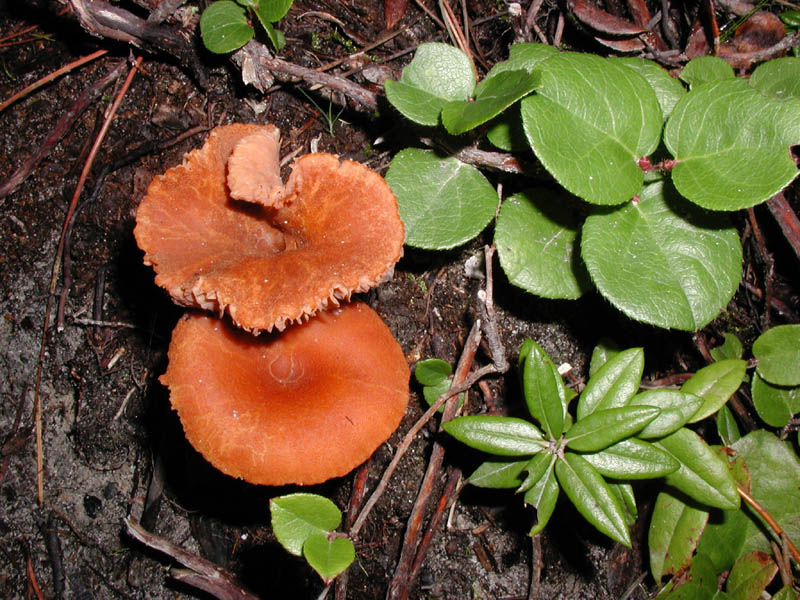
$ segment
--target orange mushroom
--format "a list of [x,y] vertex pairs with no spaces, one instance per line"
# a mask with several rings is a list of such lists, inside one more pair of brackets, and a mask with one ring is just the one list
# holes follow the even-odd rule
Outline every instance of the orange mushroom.
[[409,369],[399,346],[379,316],[365,304],[356,301],[335,310],[321,312],[306,323],[288,328],[284,333],[254,337],[216,318],[189,314],[176,325],[169,350],[169,367],[160,380],[169,387],[171,403],[178,413],[189,441],[209,462],[224,473],[257,484],[273,485],[318,483],[345,474],[364,461],[397,427],[407,406]]
[[135,237],[145,253],[145,263],[154,265],[157,283],[166,289],[177,303],[229,314],[236,325],[252,332],[285,328],[289,323],[302,321],[324,308],[336,305],[390,277],[395,263],[402,255],[404,233],[395,198],[383,178],[362,165],[327,154],[309,154],[297,160],[285,186],[279,184],[277,131],[273,126],[231,125],[214,129],[204,147],[189,153],[182,164],[155,178],[138,210]]

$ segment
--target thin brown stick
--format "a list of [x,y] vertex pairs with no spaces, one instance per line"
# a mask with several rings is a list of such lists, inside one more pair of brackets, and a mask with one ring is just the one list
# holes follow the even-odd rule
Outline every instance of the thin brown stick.
[[9,98],[0,105],[0,112],[18,100],[24,97],[63,74],[67,73],[97,58],[106,54],[108,50],[98,50],[98,51],[74,61],[49,74],[21,90]]
[[788,549],[796,563],[800,564],[800,552],[788,537],[786,533],[770,513],[759,504],[749,493],[739,486],[737,486],[737,491],[743,500],[753,508],[759,515],[774,531]]
[[79,197],[90,171],[99,148],[102,143],[110,125],[142,61],[140,56],[130,70],[126,79],[110,109],[85,163],[66,214],[55,258],[53,262],[47,304],[45,312],[36,371],[34,391],[34,414],[36,438],[37,492],[37,499],[40,506],[44,505],[44,469],[42,423],[42,417],[40,391],[47,335],[54,294],[56,290],[68,225],[77,206]]
[[800,220],[792,209],[782,191],[774,196],[766,203],[768,208],[779,225],[785,237],[791,246],[799,260],[800,258]]

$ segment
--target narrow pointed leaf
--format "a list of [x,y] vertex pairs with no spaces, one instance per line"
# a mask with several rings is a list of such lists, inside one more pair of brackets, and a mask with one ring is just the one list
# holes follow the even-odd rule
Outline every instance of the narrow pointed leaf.
[[694,550],[709,518],[708,512],[688,505],[668,492],[661,492],[657,497],[651,520],[648,537],[651,573],[657,584],[664,575],[674,574],[686,568],[691,561]]
[[733,566],[726,582],[726,591],[733,600],[758,600],[778,571],[778,566],[772,556],[762,552],[752,552],[740,557]]
[[775,326],[759,336],[753,344],[753,356],[758,359],[757,372],[767,381],[775,385],[790,386],[800,385],[800,324]]
[[544,476],[547,472],[553,468],[553,463],[554,455],[548,452],[543,452],[533,456],[528,462],[525,468],[527,474],[517,491],[518,493],[527,491]]
[[741,276],[742,251],[738,233],[724,214],[702,211],[677,195],[672,188],[658,182],[647,186],[640,192],[638,202],[631,202],[614,211],[598,209],[587,218],[582,230],[581,254],[594,283],[604,297],[631,318],[661,327],[693,331],[707,324],[724,309],[737,289]]
[[332,501],[322,496],[308,493],[297,493],[271,499],[270,504],[272,527],[276,537],[283,547],[290,553],[298,556],[301,554],[303,545],[312,534],[322,535],[334,530],[340,525],[342,516],[341,512]]
[[701,420],[717,412],[737,390],[742,383],[746,370],[746,362],[740,359],[725,359],[702,368],[681,386],[681,392],[695,395],[703,399],[703,404],[692,416],[689,422],[693,423]]
[[581,258],[578,237],[580,224],[577,216],[576,199],[563,191],[559,192],[544,188],[533,188],[506,199],[501,206],[496,228],[495,241],[501,265],[511,283],[541,297],[563,299],[576,299],[593,287]]
[[734,509],[739,506],[740,501],[734,480],[725,464],[697,434],[685,427],[659,441],[657,445],[668,452],[682,464],[678,470],[666,476],[665,483],[677,489],[696,501],[709,506],[725,509]]
[[338,537],[331,539],[327,536],[322,534],[313,534],[308,539],[303,548],[303,554],[309,564],[323,579],[327,583],[346,570],[355,558],[355,549],[353,544],[348,538]]
[[559,396],[560,378],[550,358],[542,348],[534,342],[527,350],[522,372],[523,390],[528,411],[539,423],[544,430],[547,437],[552,440],[557,439],[562,432],[564,420],[565,407]]
[[479,466],[469,477],[469,483],[477,487],[504,489],[518,488],[523,480],[521,476],[529,461],[525,460],[521,461],[507,462],[486,461]]
[[552,455],[542,455],[535,456],[531,463],[538,463],[531,468],[537,471],[541,470],[542,474],[524,494],[524,502],[534,507],[537,511],[536,522],[529,532],[529,536],[534,536],[545,528],[551,517],[556,505],[559,493],[559,485],[553,468],[556,457]]
[[674,457],[653,445],[636,438],[631,438],[619,442],[598,452],[584,454],[583,457],[603,476],[621,480],[642,479],[662,477],[678,469],[681,465]]
[[716,417],[717,431],[724,445],[729,446],[741,438],[741,435],[735,419],[730,409],[725,404],[718,412]]
[[593,377],[602,366],[621,351],[615,342],[607,338],[601,338],[593,349],[590,361],[590,366],[589,370],[590,378]]
[[509,417],[471,415],[453,419],[441,425],[444,430],[461,442],[479,450],[493,454],[505,456],[521,456],[534,454],[542,451],[547,445],[540,430],[531,423],[521,419]]
[[564,457],[556,462],[555,469],[558,482],[570,500],[581,514],[598,530],[614,540],[626,546],[631,547],[631,541],[624,510],[616,496],[612,493],[602,476],[582,457],[568,451]]
[[594,452],[605,448],[635,434],[659,415],[660,408],[646,406],[635,406],[598,410],[573,424],[564,435],[566,445],[572,450],[583,452]]
[[703,400],[697,396],[676,390],[661,389],[657,390],[650,390],[637,394],[632,400],[629,406],[637,406],[641,405],[657,407],[661,409],[661,414],[638,433],[637,437],[644,439],[660,438],[670,434],[684,426],[703,404]]
[[612,205],[619,204],[633,197],[642,187],[643,175],[637,161],[655,150],[660,138],[662,123],[661,111],[654,91],[643,77],[626,66],[592,55],[567,52],[555,55],[542,62],[537,68],[542,74],[542,87],[521,102],[521,114],[526,135],[533,150],[546,169],[571,193],[593,204]]
[[627,522],[630,527],[635,521],[638,513],[634,493],[631,484],[617,481],[613,482],[606,481],[611,493],[616,496],[624,510]]
[[639,387],[644,366],[644,356],[642,348],[631,348],[618,353],[611,358],[591,377],[579,399],[577,409],[577,416],[579,420],[583,418],[597,410],[626,406],[634,396]]

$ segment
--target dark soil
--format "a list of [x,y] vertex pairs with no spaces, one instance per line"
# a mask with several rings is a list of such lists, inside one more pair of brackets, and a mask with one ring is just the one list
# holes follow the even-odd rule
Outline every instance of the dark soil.
[[[51,274],[65,214],[87,154],[116,89],[110,86],[14,192],[0,202],[0,436],[0,595],[6,598],[42,598],[149,598],[206,597],[170,579],[169,561],[126,536],[123,520],[130,515],[152,532],[233,572],[241,584],[263,598],[316,598],[325,586],[304,561],[289,556],[270,534],[268,500],[295,489],[252,486],[217,473],[187,444],[158,377],[164,371],[171,330],[181,312],[155,284],[132,235],[136,210],[150,180],[204,142],[205,131],[134,158],[109,172],[94,196],[92,190],[104,166],[129,155],[145,142],[163,143],[194,127],[237,122],[275,123],[283,132],[283,154],[314,148],[357,160],[382,173],[405,135],[387,109],[375,120],[348,109],[330,126],[308,98],[287,84],[265,95],[241,84],[238,72],[223,60],[198,51],[209,82],[202,88],[195,73],[165,55],[147,54],[99,152],[74,221],[56,294],[49,293]],[[633,551],[613,544],[592,529],[566,502],[561,502],[535,556],[527,532],[534,517],[513,494],[465,487],[436,533],[411,598],[527,598],[533,566],[541,569],[537,598],[649,598],[653,582],[645,577],[646,488]],[[36,25],[23,43],[0,46],[0,100],[97,47],[110,53],[62,77],[0,113],[0,179],[5,179],[41,146],[58,119],[83,90],[128,56],[128,46],[88,36],[71,20],[45,8],[16,9],[0,1],[0,37]],[[569,362],[577,381],[586,375],[590,350],[601,336],[611,335],[623,346],[646,345],[648,375],[655,377],[702,364],[691,336],[632,325],[594,295],[572,304],[540,300],[511,287],[496,268],[495,292],[503,344],[513,362],[524,338],[535,338],[558,364]],[[392,280],[363,298],[382,314],[411,362],[432,356],[456,362],[477,312],[475,298],[484,281],[465,274],[465,260],[481,254],[486,238],[445,254],[408,250]],[[348,599],[383,598],[395,568],[409,512],[416,496],[436,429],[430,426],[418,437],[357,541],[358,562],[349,570]],[[289,42],[283,58],[313,67],[348,54],[352,40],[377,40],[383,33],[382,3],[298,0],[282,27]],[[381,60],[441,33],[412,2],[404,21],[415,25],[370,54]],[[482,411],[486,398],[513,414],[521,408],[514,369],[507,376],[490,378],[486,389],[470,394],[469,411]],[[752,337],[764,307],[742,293],[724,316],[727,321],[704,332],[710,339],[732,326]],[[375,453],[369,465],[368,492],[374,488],[402,435],[424,411],[415,386],[402,428]],[[490,19],[474,29],[488,65],[504,58],[512,37],[505,19]],[[43,442],[43,498],[38,502],[34,396],[38,376]],[[351,476],[306,489],[328,496],[344,509],[351,495]],[[444,465],[470,472],[478,458],[461,447],[449,446]],[[385,74],[397,78],[410,55],[381,64]],[[493,3],[472,3],[473,19],[493,16]],[[58,324],[56,306],[67,278],[63,323]],[[758,281],[764,269],[749,250],[748,266]],[[766,233],[783,252],[778,233],[767,226]],[[346,24],[346,34],[321,12]],[[312,94],[316,104],[327,109],[328,100]],[[796,274],[796,262],[777,267]],[[46,313],[50,320],[40,356]]]

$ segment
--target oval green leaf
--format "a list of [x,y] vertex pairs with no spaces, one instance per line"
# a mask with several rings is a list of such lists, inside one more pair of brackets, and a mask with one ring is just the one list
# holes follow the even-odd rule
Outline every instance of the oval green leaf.
[[549,439],[554,440],[560,436],[563,431],[565,407],[560,397],[561,378],[547,353],[535,342],[526,343],[526,352],[522,367],[522,379],[524,396],[529,413],[537,420]]
[[487,461],[481,464],[469,477],[468,482],[477,487],[488,488],[505,489],[518,488],[523,481],[521,475],[528,465],[530,461],[525,460],[512,462],[504,461],[499,462],[491,461]]
[[648,533],[648,543],[651,573],[656,583],[660,583],[661,579],[665,575],[678,573],[687,567],[691,561],[694,551],[709,518],[709,512],[688,505],[668,492],[660,492],[656,500]]
[[687,428],[683,428],[657,442],[657,445],[668,452],[681,463],[680,469],[666,476],[665,482],[698,502],[710,506],[725,509],[733,509],[738,508],[740,501],[735,482],[726,465],[697,434]]
[[355,548],[350,539],[343,537],[335,537],[331,539],[329,536],[321,534],[312,534],[308,539],[303,547],[303,554],[309,564],[322,578],[327,585],[337,576],[346,570],[355,558]]
[[416,364],[414,372],[416,378],[419,383],[425,386],[435,386],[446,380],[452,372],[452,368],[450,364],[445,361],[440,359],[433,358],[420,361]]
[[294,0],[260,0],[254,8],[254,11],[262,23],[273,23],[278,21],[283,18],[291,7]]
[[582,230],[582,257],[597,288],[614,306],[633,319],[661,327],[692,331],[704,326],[723,310],[737,289],[741,275],[742,250],[737,231],[723,215],[698,210],[672,192],[667,197],[662,183],[654,183],[643,189],[638,202],[631,202],[614,211],[598,210],[587,218]]
[[442,424],[443,429],[459,441],[469,446],[488,453],[505,456],[521,456],[535,454],[544,450],[547,444],[540,430],[533,424],[525,420],[511,417],[476,415],[455,418]]
[[681,392],[695,395],[702,399],[703,403],[690,419],[690,423],[697,422],[717,412],[737,390],[745,377],[746,369],[746,362],[740,359],[725,359],[711,364],[698,370],[694,375],[681,386]]
[[448,249],[467,242],[481,232],[494,216],[497,204],[497,195],[493,187],[475,167],[461,162],[453,157],[441,158],[433,151],[410,148],[398,153],[393,159],[385,178],[397,198],[400,215],[405,226],[406,244],[423,249]]
[[694,88],[678,103],[666,125],[664,143],[677,161],[672,173],[673,184],[681,194],[696,204],[712,210],[736,210],[753,206],[767,200],[788,185],[798,172],[789,147],[800,143],[800,99],[792,98],[780,100],[762,94],[743,80],[736,79],[704,84]]
[[632,407],[625,407],[597,410],[573,424],[564,435],[566,445],[569,449],[581,452],[594,452],[604,449],[617,442],[633,435],[657,417],[661,410],[655,407],[643,406]]
[[723,80],[735,79],[735,74],[730,64],[722,58],[713,56],[702,56],[691,60],[685,66],[680,74],[680,79],[687,83],[693,88],[705,83]]
[[644,479],[662,477],[678,469],[680,465],[672,456],[653,445],[636,438],[629,438],[608,447],[601,451],[582,455],[603,476],[621,480]]
[[524,99],[521,105],[523,125],[530,145],[546,169],[571,193],[595,204],[614,205],[627,201],[640,191],[643,181],[643,173],[637,161],[655,150],[660,138],[662,123],[661,111],[654,91],[643,77],[623,64],[588,54],[562,53],[545,60],[536,68],[542,72],[541,88],[535,94]]
[[787,387],[774,385],[767,382],[756,372],[752,378],[751,387],[751,394],[756,412],[765,423],[773,427],[782,428],[787,425],[795,413],[800,412],[800,386]]
[[703,399],[697,396],[676,390],[660,389],[658,390],[649,390],[638,394],[634,397],[629,406],[636,406],[641,405],[657,407],[661,409],[661,414],[638,433],[637,437],[644,439],[659,438],[670,434],[677,430],[687,423],[692,416],[698,411],[703,404]]
[[726,582],[726,591],[733,600],[758,600],[765,591],[767,586],[778,572],[778,566],[773,557],[768,554],[756,551],[746,554],[738,559],[731,569]]
[[560,489],[553,467],[556,459],[555,455],[547,454],[541,454],[534,457],[531,461],[531,471],[541,471],[541,475],[536,480],[527,490],[524,495],[524,502],[537,510],[536,521],[529,532],[529,536],[534,536],[545,528],[551,517],[556,505]]
[[758,360],[757,371],[765,380],[772,384],[784,386],[793,386],[800,385],[800,324],[775,326],[759,336],[754,343],[752,349],[754,357]]
[[749,80],[749,84],[763,93],[780,99],[790,97],[800,98],[800,58],[792,57],[782,57],[763,63],[756,68]]
[[718,412],[716,417],[717,433],[725,446],[729,446],[741,438],[741,435],[737,424],[732,412],[725,404]]
[[543,61],[558,53],[558,50],[554,47],[549,45],[538,43],[518,43],[509,47],[509,58],[494,65],[487,75],[487,79],[492,77],[502,72],[513,70],[524,70],[531,73],[537,65]]
[[543,188],[535,188],[510,197],[504,201],[498,217],[495,235],[495,241],[501,265],[511,283],[541,297],[563,299],[577,299],[592,287],[589,275],[580,257],[580,249],[578,241],[579,222],[574,199],[566,194]]
[[271,499],[270,504],[272,528],[277,539],[288,552],[297,556],[301,555],[303,546],[311,535],[315,534],[325,536],[329,532],[335,530],[341,522],[341,512],[331,500],[319,495],[307,493],[295,493]]
[[579,420],[598,410],[627,406],[636,393],[639,387],[644,366],[644,354],[642,348],[631,348],[613,354],[597,371],[590,379],[579,399],[577,409],[577,416]]
[[600,474],[582,457],[568,451],[564,457],[556,462],[555,469],[558,482],[570,500],[584,517],[601,532],[616,541],[631,548],[631,541],[624,510],[615,494],[610,489]]
[[662,119],[666,120],[681,97],[685,94],[686,90],[680,82],[672,76],[656,62],[642,58],[634,57],[612,58],[634,70],[644,77],[653,89],[655,93],[662,111]]
[[232,1],[226,0],[220,0],[209,5],[202,13],[199,24],[203,43],[210,52],[221,54],[231,52],[239,48],[249,41],[254,36],[254,30],[248,23],[245,9]]
[[733,358],[736,359],[742,358],[743,352],[743,346],[737,335],[730,333],[724,333],[724,340],[723,344],[717,347],[710,349],[709,352],[713,359],[716,361]]

